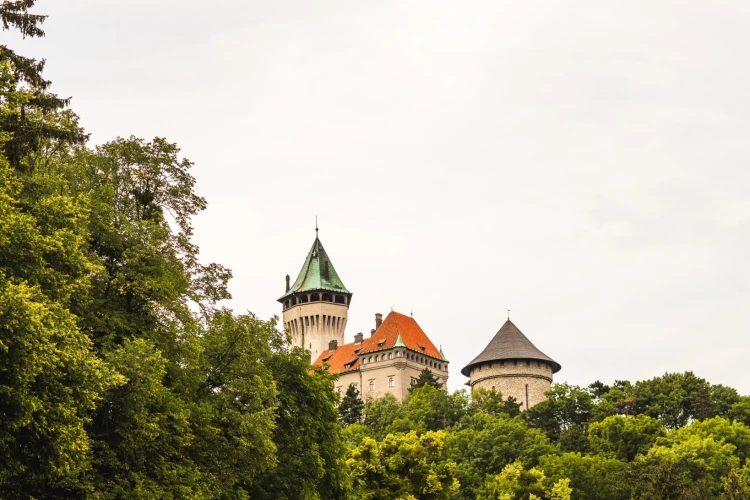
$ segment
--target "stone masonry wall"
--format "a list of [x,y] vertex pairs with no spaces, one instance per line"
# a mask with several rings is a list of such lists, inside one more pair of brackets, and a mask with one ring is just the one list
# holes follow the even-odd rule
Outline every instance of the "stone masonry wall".
[[494,388],[506,398],[512,396],[522,404],[521,409],[527,409],[546,399],[545,392],[550,390],[553,376],[551,366],[543,361],[527,360],[507,360],[484,363],[473,368],[470,373],[470,384],[472,388],[481,387],[490,390]]

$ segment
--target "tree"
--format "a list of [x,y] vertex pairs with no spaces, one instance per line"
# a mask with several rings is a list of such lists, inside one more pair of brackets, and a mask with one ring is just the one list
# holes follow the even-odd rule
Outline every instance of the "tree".
[[459,498],[466,499],[474,499],[484,482],[485,475],[494,473],[507,465],[517,461],[528,467],[537,466],[540,456],[555,453],[556,449],[542,432],[536,429],[528,428],[521,417],[510,418],[507,414],[494,415],[480,412],[463,418],[451,430],[447,437],[446,443],[447,457],[457,464],[456,476],[461,484]]
[[522,499],[537,500],[570,500],[572,491],[568,479],[561,479],[557,481],[550,487],[545,486],[545,475],[543,471],[533,468],[528,470],[524,469],[521,463],[515,462],[504,467],[500,473],[495,475],[489,475],[485,481],[484,485],[477,496],[477,500],[518,500]]
[[28,496],[54,498],[87,494],[84,475],[90,466],[92,443],[84,428],[107,390],[124,383],[124,379],[94,353],[90,339],[81,331],[69,309],[71,302],[83,300],[90,290],[88,275],[98,269],[87,253],[86,201],[48,189],[53,180],[33,177],[38,187],[33,204],[24,190],[30,178],[11,168],[0,153],[0,417],[0,495],[8,497]]
[[547,399],[526,410],[523,414],[529,426],[540,429],[554,442],[559,443],[562,449],[566,451],[586,451],[588,447],[587,433],[588,425],[594,405],[590,392],[579,387],[566,384],[555,384],[547,394]]
[[633,390],[636,401],[635,411],[662,420],[667,428],[672,429],[678,428],[688,424],[694,420],[701,420],[717,416],[728,416],[733,404],[740,401],[740,397],[734,389],[718,385],[714,387],[704,379],[698,377],[691,372],[680,373],[667,373],[663,376],[636,383]]
[[[60,498],[84,494],[87,489],[82,483],[91,459],[91,442],[84,429],[91,413],[101,399],[106,389],[121,384],[124,380],[92,354],[90,341],[77,329],[74,317],[59,305],[47,299],[39,289],[23,282],[13,283],[9,277],[0,273],[0,414],[2,418],[0,433],[0,490],[4,497]],[[0,234],[7,221],[6,216],[0,216]]]
[[382,439],[389,433],[393,431],[392,426],[394,422],[404,418],[404,407],[391,393],[387,393],[379,398],[370,399],[365,403],[364,412],[364,424],[372,436],[378,440]]
[[409,387],[408,392],[411,393],[416,389],[420,388],[426,385],[430,385],[436,389],[442,389],[443,385],[436,376],[435,376],[429,368],[424,368],[420,373],[416,382]]
[[493,387],[491,391],[483,388],[478,387],[471,390],[471,404],[472,410],[493,415],[505,414],[511,417],[519,416],[521,412],[520,408],[521,404],[515,398],[511,397],[504,400],[502,394]]
[[750,482],[746,476],[739,473],[737,468],[731,468],[729,474],[724,479],[720,500],[746,500],[750,499]]
[[693,436],[697,436],[701,438],[706,438],[710,437],[718,442],[732,444],[735,449],[734,453],[743,464],[746,459],[750,458],[750,428],[740,422],[731,422],[727,419],[720,417],[716,417],[706,420],[694,422],[690,425],[681,428],[674,432],[669,433],[665,439],[659,441],[660,444],[680,443],[689,439]]
[[665,430],[661,421],[644,415],[633,416],[611,416],[600,422],[591,423],[588,431],[591,450],[596,453],[611,455],[620,460],[632,461],[638,453],[645,454],[658,438],[665,435]]
[[339,405],[339,410],[340,420],[344,425],[348,425],[361,422],[364,408],[364,403],[360,397],[359,392],[353,384],[350,384],[346,392]]
[[333,499],[346,497],[351,486],[351,480],[345,461],[345,453],[337,411],[338,398],[333,385],[334,376],[319,366],[310,368],[309,353],[298,347],[278,351],[269,363],[278,392],[278,408],[275,413],[276,425],[273,435],[273,442],[277,449],[275,466],[259,477],[250,490],[250,498],[283,499],[293,500],[303,498]]
[[645,456],[638,456],[634,462],[634,490],[633,495],[637,498],[661,499],[696,498],[717,498],[720,494],[724,480],[729,474],[731,469],[739,466],[739,460],[734,454],[735,446],[717,441],[711,437],[703,438],[697,435],[692,435],[669,445],[654,445]]
[[396,419],[389,428],[394,432],[408,432],[415,429],[419,434],[427,431],[444,430],[460,420],[468,412],[469,406],[468,395],[463,391],[459,391],[449,394],[445,390],[436,388],[430,384],[426,384],[421,387],[415,388],[403,404],[403,417]]
[[601,456],[588,456],[575,452],[568,452],[561,454],[552,454],[544,456],[539,459],[539,466],[549,477],[551,482],[568,477],[573,492],[571,496],[572,500],[626,500],[631,498],[630,467],[627,463],[613,458]]
[[403,435],[390,434],[380,443],[371,438],[364,438],[359,446],[349,451],[347,458],[347,463],[352,472],[355,498],[370,500],[401,498],[409,498],[429,500],[449,499],[457,491],[459,484],[455,477],[455,464],[446,458],[444,447],[446,434],[442,431],[430,432],[420,435],[413,431]]
[[[3,151],[11,167],[25,171],[33,170],[33,158],[28,155],[37,151],[44,144],[50,141],[66,144],[83,143],[87,137],[82,130],[69,120],[55,120],[56,115],[69,104],[69,99],[62,99],[48,92],[49,82],[42,77],[45,60],[39,61],[19,55],[5,45],[0,45],[0,72],[9,77],[0,79],[3,84],[0,94],[0,135],[4,135]],[[40,26],[47,16],[29,13],[29,9],[34,6],[36,0],[7,0],[0,3],[0,22],[3,30],[16,29],[25,37],[42,37],[44,33]]]

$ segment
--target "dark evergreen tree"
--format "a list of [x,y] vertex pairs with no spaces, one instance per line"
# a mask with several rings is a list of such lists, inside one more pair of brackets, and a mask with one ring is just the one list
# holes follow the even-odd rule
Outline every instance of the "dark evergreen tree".
[[411,393],[415,390],[426,385],[430,385],[437,389],[441,389],[443,386],[443,384],[439,382],[438,378],[434,376],[434,374],[428,368],[424,368],[421,372],[417,380],[409,389],[409,393]]
[[339,410],[340,420],[344,425],[348,425],[361,422],[363,416],[364,402],[360,397],[359,392],[353,384],[350,384],[346,392],[339,405]]

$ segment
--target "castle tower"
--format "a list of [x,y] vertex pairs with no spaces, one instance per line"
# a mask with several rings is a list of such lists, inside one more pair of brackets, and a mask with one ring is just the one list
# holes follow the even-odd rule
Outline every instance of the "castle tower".
[[290,286],[290,276],[286,275],[286,292],[278,301],[282,304],[284,328],[290,331],[293,345],[303,347],[311,351],[311,362],[317,358],[321,353],[329,348],[329,341],[335,341],[339,345],[344,345],[344,332],[348,317],[348,310],[352,295],[346,288],[340,279],[318,237],[316,227],[316,238],[308,254],[304,264],[294,284]]
[[481,387],[490,390],[494,388],[506,398],[512,396],[522,405],[520,409],[527,409],[546,399],[545,392],[550,390],[554,374],[561,370],[562,366],[537,349],[521,331],[508,319],[483,351],[477,357],[461,370],[462,374],[470,378],[469,384],[472,388]]

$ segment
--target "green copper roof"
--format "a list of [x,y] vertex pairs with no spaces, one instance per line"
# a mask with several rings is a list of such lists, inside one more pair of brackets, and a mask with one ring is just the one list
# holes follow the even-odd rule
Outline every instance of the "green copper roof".
[[308,254],[304,264],[296,280],[289,290],[278,300],[281,300],[295,293],[300,292],[324,290],[346,294],[352,294],[346,288],[337,273],[331,261],[317,235],[316,238]]
[[406,347],[401,337],[400,333],[399,332],[398,337],[396,343],[395,342],[394,347]]
[[448,361],[443,352],[442,347],[441,345],[439,350],[442,360],[446,361],[446,362]]

